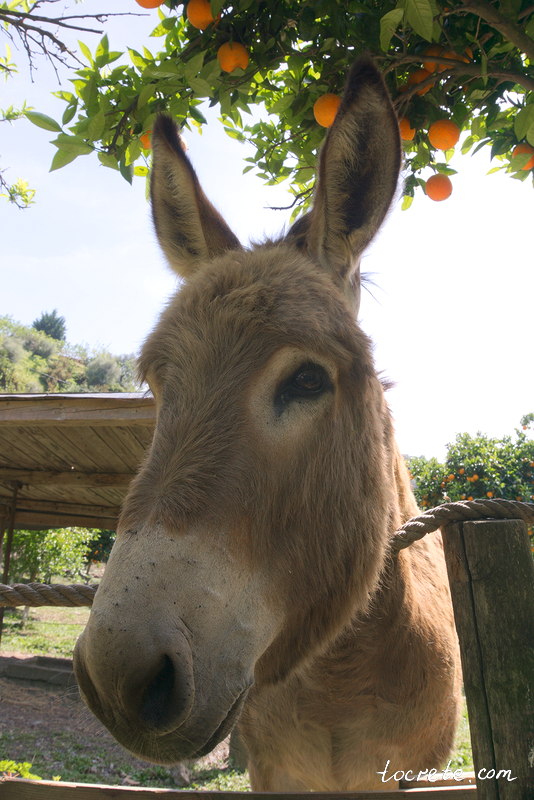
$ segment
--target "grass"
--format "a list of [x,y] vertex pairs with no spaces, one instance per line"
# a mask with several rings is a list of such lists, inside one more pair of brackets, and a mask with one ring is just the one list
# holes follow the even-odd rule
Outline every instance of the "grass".
[[[99,743],[98,735],[81,736],[79,731],[62,729],[49,736],[43,736],[43,730],[19,730],[0,733],[0,761],[6,758],[18,762],[30,762],[32,773],[44,779],[50,780],[58,776],[64,781],[135,785],[170,788],[182,784],[173,769],[139,763],[118,746],[114,749]],[[75,640],[84,628],[89,612],[89,608],[62,608],[45,607],[31,609],[27,621],[23,623],[23,612],[18,609],[8,609],[5,616],[2,651],[71,658]],[[229,767],[200,762],[189,767],[191,782],[187,788],[211,791],[245,791],[250,789],[248,774]],[[454,753],[451,759],[451,769],[473,770],[467,713],[464,702],[464,711],[457,735]]]
[[89,607],[62,608],[48,607],[31,608],[27,621],[23,620],[23,610],[16,608],[9,608],[5,610],[4,627],[2,638],[2,650],[35,655],[44,655],[71,658],[75,641],[84,628],[89,615]]

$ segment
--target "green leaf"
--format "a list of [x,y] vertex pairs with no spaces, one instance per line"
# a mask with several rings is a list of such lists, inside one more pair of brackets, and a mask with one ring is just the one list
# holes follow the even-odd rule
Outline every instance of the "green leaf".
[[127,48],[132,62],[135,66],[142,70],[144,69],[147,63],[146,59],[139,53],[135,50],[131,48]]
[[144,85],[139,94],[137,105],[137,109],[142,108],[153,96],[156,90],[156,84],[152,83]]
[[26,111],[25,114],[26,118],[35,125],[43,129],[55,132],[62,132],[62,127],[54,119],[40,112]]
[[428,41],[432,41],[433,23],[434,14],[430,0],[405,0],[405,13],[407,21],[420,36]]
[[90,154],[94,150],[89,144],[79,137],[62,133],[54,140],[52,142],[60,151],[68,153],[73,153],[75,157],[78,155]]
[[128,183],[132,184],[133,178],[133,166],[122,161],[119,161],[119,172]]
[[94,61],[93,62],[93,57],[91,51],[87,45],[81,41],[79,39],[78,44],[80,49],[82,53],[85,57],[89,64],[93,65]]
[[403,198],[401,206],[402,211],[403,210],[408,210],[411,206],[413,202],[413,196],[407,195],[406,194]]
[[109,43],[107,35],[104,35],[101,40],[95,52],[95,57],[97,58],[108,53],[109,51]]
[[66,125],[72,120],[76,113],[78,105],[78,101],[76,100],[69,104],[65,110],[63,114],[62,121],[63,125]]
[[58,150],[53,158],[52,163],[50,168],[50,172],[61,168],[74,160],[78,157],[79,153],[71,152],[64,150]]
[[528,105],[520,111],[518,113],[515,118],[514,125],[514,131],[518,141],[529,137],[529,133],[531,130],[531,135],[534,135],[534,103]]
[[207,121],[203,114],[195,107],[191,106],[189,109],[189,115],[197,122],[201,124],[207,124]]
[[200,52],[194,56],[185,63],[184,68],[184,74],[188,80],[197,76],[201,70],[203,66],[204,62],[204,52]]
[[189,83],[194,92],[197,97],[208,97],[211,95],[212,89],[209,83],[201,78],[197,77],[189,77]]
[[106,127],[106,118],[103,110],[100,110],[90,118],[89,122],[87,135],[91,140],[96,141],[100,139]]
[[117,158],[113,155],[109,153],[103,152],[98,152],[98,158],[101,164],[106,167],[118,170],[118,163]]
[[402,8],[395,8],[384,15],[380,21],[380,44],[383,51],[388,51],[391,40],[402,20],[404,15],[404,12]]

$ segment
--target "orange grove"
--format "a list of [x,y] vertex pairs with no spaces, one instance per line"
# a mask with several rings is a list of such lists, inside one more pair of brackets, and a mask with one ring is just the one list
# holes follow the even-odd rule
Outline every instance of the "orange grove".
[[326,93],[317,99],[313,106],[314,117],[318,124],[324,127],[330,127],[333,123],[337,113],[341,100],[340,96],[332,93]]
[[215,21],[214,20],[209,0],[189,0],[186,9],[186,15],[188,20],[192,26],[202,31]]
[[446,119],[436,121],[429,126],[428,137],[431,144],[434,148],[445,151],[454,147],[458,142],[460,135],[460,128],[453,121]]
[[405,117],[399,118],[399,129],[402,140],[407,141],[412,141],[414,138],[416,133],[416,129],[411,127],[409,119]]
[[220,46],[217,52],[217,57],[221,69],[225,72],[231,73],[237,68],[246,69],[249,62],[249,56],[245,47],[241,44],[237,42],[226,42]]
[[452,184],[449,177],[440,173],[437,173],[432,176],[426,181],[425,188],[426,193],[429,198],[435,201],[441,201],[446,199],[452,194]]

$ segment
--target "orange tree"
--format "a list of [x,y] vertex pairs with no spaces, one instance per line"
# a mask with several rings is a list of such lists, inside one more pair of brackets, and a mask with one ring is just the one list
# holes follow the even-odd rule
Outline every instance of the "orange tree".
[[[125,52],[112,50],[105,34],[94,51],[82,42],[77,55],[86,63],[72,75],[72,89],[56,92],[66,105],[61,119],[56,120],[34,111],[24,112],[32,122],[57,134],[52,169],[60,168],[82,154],[95,153],[103,165],[118,170],[130,182],[134,174],[147,175],[150,155],[140,138],[151,129],[156,113],[167,110],[182,126],[204,125],[203,103],[218,107],[228,133],[236,139],[249,141],[255,148],[244,169],[255,169],[268,184],[288,180],[295,208],[307,203],[312,187],[316,153],[325,131],[314,119],[313,105],[321,95],[341,93],[348,66],[363,51],[371,54],[383,72],[399,114],[416,134],[406,143],[405,207],[428,173],[452,174],[448,162],[452,150],[437,150],[428,139],[429,126],[441,119],[452,121],[462,131],[461,150],[466,153],[488,145],[502,168],[521,181],[533,177],[531,162],[534,145],[534,9],[531,0],[293,0],[231,0],[210,0],[211,12],[200,26],[196,10],[174,0],[167,0],[146,19],[154,48],[132,46]],[[44,0],[0,1],[0,21],[13,30],[22,20],[42,27]],[[222,70],[216,54],[225,43],[241,44],[249,58],[230,72]],[[247,115],[257,106],[262,113]],[[140,7],[132,0],[132,11]]]
[[534,441],[529,432],[534,426],[534,413],[523,417],[513,436],[506,436],[502,438],[491,438],[479,433],[475,437],[466,433],[458,434],[454,442],[448,445],[445,462],[441,463],[434,458],[428,459],[421,457],[408,459],[417,501],[424,510],[449,500],[453,501],[492,498],[502,498],[511,500],[534,501]]

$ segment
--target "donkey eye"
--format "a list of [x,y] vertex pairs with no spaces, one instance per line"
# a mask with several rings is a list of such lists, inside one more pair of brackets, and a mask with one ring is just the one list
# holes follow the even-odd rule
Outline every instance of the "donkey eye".
[[296,390],[305,394],[315,394],[324,388],[325,378],[325,374],[322,369],[310,367],[301,370],[293,376],[291,385]]
[[332,385],[329,377],[325,369],[319,365],[309,363],[301,365],[289,378],[284,380],[277,390],[275,397],[275,409],[280,415],[292,400],[302,400],[313,399],[327,391],[332,390]]

